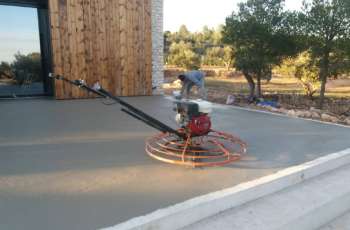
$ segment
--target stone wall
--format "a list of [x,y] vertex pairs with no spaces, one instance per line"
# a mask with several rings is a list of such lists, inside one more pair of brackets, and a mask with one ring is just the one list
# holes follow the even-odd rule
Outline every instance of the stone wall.
[[154,88],[153,94],[157,95],[158,94],[162,94],[162,90],[161,87],[164,81],[163,60],[163,48],[164,44],[163,39],[163,0],[152,0],[152,47],[153,51],[152,56],[152,84]]

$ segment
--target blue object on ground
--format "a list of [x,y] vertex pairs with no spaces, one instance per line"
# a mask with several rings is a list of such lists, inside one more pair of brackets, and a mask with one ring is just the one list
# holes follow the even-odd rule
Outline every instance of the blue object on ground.
[[278,107],[278,103],[275,101],[263,101],[258,103],[257,104],[257,105],[262,106],[270,106],[276,108]]

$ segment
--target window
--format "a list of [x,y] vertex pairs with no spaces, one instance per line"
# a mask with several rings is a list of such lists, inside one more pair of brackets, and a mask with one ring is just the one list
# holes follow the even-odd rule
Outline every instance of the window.
[[39,33],[38,12],[38,8],[0,5],[0,97],[14,97],[23,96],[44,95],[44,90],[43,75]]

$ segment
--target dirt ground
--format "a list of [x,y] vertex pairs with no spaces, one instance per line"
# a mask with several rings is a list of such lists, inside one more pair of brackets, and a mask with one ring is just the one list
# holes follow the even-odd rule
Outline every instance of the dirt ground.
[[[223,70],[221,69],[205,69],[203,70],[206,74],[206,85],[208,89],[219,90],[224,90],[228,92],[233,94],[248,93],[249,89],[247,83],[245,79],[240,72]],[[303,89],[301,84],[298,79],[292,77],[282,76],[277,74],[272,77],[271,81],[262,81],[262,90],[265,95],[278,94],[303,94]],[[329,79],[326,86],[326,96],[331,97],[350,97],[350,77],[343,77],[336,79]],[[176,80],[178,74],[183,73],[183,70],[174,68],[165,68],[165,83],[170,83]]]

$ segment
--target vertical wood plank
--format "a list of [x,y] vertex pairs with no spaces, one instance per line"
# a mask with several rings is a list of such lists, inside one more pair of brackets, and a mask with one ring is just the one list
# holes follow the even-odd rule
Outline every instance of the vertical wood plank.
[[143,35],[144,29],[144,23],[143,19],[144,15],[144,1],[142,0],[138,0],[137,3],[138,3],[137,8],[137,29],[138,27],[137,35],[138,33],[137,40],[137,57],[138,55],[137,64],[137,83],[138,81],[137,90],[137,95],[144,95],[145,77],[145,73],[144,66],[145,68],[144,61],[145,61],[144,54],[144,45],[143,43],[144,39]]
[[[74,79],[80,79],[87,80],[86,71],[86,62],[85,43],[84,34],[85,36],[84,21],[84,0],[77,0],[75,7],[76,13],[75,17],[76,33],[75,38],[76,36],[77,52],[76,50],[77,62],[77,69],[76,67],[77,73]],[[76,96],[79,98],[86,98],[87,96],[87,92],[79,89]]]
[[101,69],[101,78],[102,78],[101,82],[104,87],[108,88],[109,81],[108,83],[107,68],[108,63],[107,50],[107,37],[106,32],[107,28],[106,11],[107,6],[106,3],[107,0],[99,0],[100,6],[100,25],[99,23],[100,31],[100,42],[101,56],[100,63],[102,68]]
[[[69,43],[70,47],[68,51],[69,52],[70,62],[70,79],[74,81],[77,77],[78,73],[78,68],[77,51],[78,53],[77,44],[77,38],[76,17],[77,12],[76,8],[76,4],[77,0],[69,0],[68,2],[67,0],[68,6],[68,31]],[[78,98],[79,92],[78,92],[80,89],[76,87],[71,86],[71,93],[72,91],[71,97],[74,98]]]
[[107,60],[106,65],[107,63],[106,75],[108,83],[108,87],[107,89],[111,92],[113,92],[115,88],[115,80],[114,75],[115,77],[114,70],[114,65],[113,61],[114,57],[113,35],[113,27],[112,23],[113,19],[113,1],[115,0],[107,0],[106,7],[106,40]]
[[[84,70],[85,72],[84,74],[87,84],[91,85],[94,83],[93,78],[93,74],[92,70],[94,69],[93,66],[93,59],[92,32],[92,20],[93,20],[91,8],[94,1],[88,0],[82,0],[83,14],[83,45],[84,49],[83,51],[85,66]],[[87,95],[86,93],[86,96],[93,96],[91,95]]]
[[102,23],[103,25],[103,15],[101,11],[102,7],[102,1],[100,0],[95,0],[96,2],[96,48],[96,52],[95,56],[96,60],[96,66],[93,68],[96,68],[96,77],[99,82],[103,85],[103,67],[102,63],[103,55],[103,48],[102,46],[103,34],[101,26]]
[[[68,18],[69,18],[68,13],[68,9],[69,9],[67,0],[60,0],[59,3],[60,3],[59,7],[60,19],[60,32],[62,36],[61,49],[62,54],[63,70],[63,74],[66,78],[71,79],[71,58],[69,50],[70,50],[69,38],[68,23],[69,25]],[[67,83],[63,82],[63,94],[59,96],[61,96],[61,98],[72,98],[72,86]]]
[[113,92],[117,95],[121,95],[122,93],[122,88],[121,84],[122,84],[121,78],[122,80],[121,74],[122,74],[121,70],[120,53],[120,37],[119,33],[120,29],[119,5],[119,1],[114,0],[113,3],[112,10],[113,8],[112,15],[113,19],[112,20],[112,29],[113,37],[112,41],[113,45],[112,44],[113,59],[112,64],[113,66],[111,76],[113,76],[114,82],[114,88]]
[[140,9],[140,2],[139,0],[135,0],[135,6],[133,16],[133,20],[134,26],[133,24],[134,36],[133,42],[134,44],[134,95],[140,95],[140,81],[141,79],[139,78],[140,74],[139,62],[140,60],[140,51],[139,46],[140,42],[139,29],[140,28],[139,23],[139,16],[138,16],[140,12],[139,7]]
[[145,1],[142,0],[141,3],[142,3],[141,8],[141,12],[139,15],[139,25],[141,26],[140,35],[141,36],[140,41],[140,49],[141,53],[140,58],[140,72],[141,70],[140,76],[142,84],[141,86],[141,90],[140,94],[142,95],[146,95],[146,66],[145,47],[145,19]]
[[126,3],[127,5],[127,0],[119,0],[119,8],[120,24],[120,28],[119,32],[120,36],[120,53],[121,73],[121,91],[122,89],[121,95],[124,96],[128,96],[128,81],[127,54],[127,8]]
[[[62,59],[61,61],[62,56],[61,49],[60,50],[61,42],[60,30],[59,21],[59,5],[57,0],[49,0],[48,5],[49,3],[50,12],[49,16],[50,20],[51,41],[52,51],[53,68],[53,72],[57,74],[63,74]],[[59,95],[63,95],[63,83],[59,81],[55,81],[55,95],[58,99]]]
[[151,95],[152,93],[152,28],[151,11],[152,9],[151,0],[144,0],[145,2],[145,9],[144,7],[145,16],[144,20],[145,26],[145,30],[144,28],[145,34],[145,38],[144,42],[145,50],[145,83],[146,81],[145,88],[145,95]]
[[127,41],[128,41],[127,45],[128,55],[127,53],[128,65],[127,63],[128,71],[128,77],[127,75],[128,81],[128,94],[131,95],[135,95],[134,92],[134,84],[135,80],[134,71],[134,57],[135,59],[134,50],[134,30],[133,26],[134,26],[133,18],[134,10],[135,0],[128,0],[127,3],[127,29],[126,27],[127,33]]
[[98,48],[98,19],[99,21],[98,14],[98,8],[97,6],[98,0],[89,0],[90,2],[90,8],[91,16],[90,20],[91,28],[90,38],[91,42],[90,46],[92,54],[91,66],[89,66],[89,69],[91,73],[90,84],[92,84],[100,80],[98,72],[99,72],[98,53],[99,53]]
[[[53,61],[53,69],[55,73],[64,75],[67,79],[85,79],[89,86],[99,80],[103,86],[115,94],[124,96],[147,95],[152,94],[152,48],[151,15],[151,0],[49,0],[50,25],[52,41]],[[82,98],[91,96],[79,89],[61,81],[55,81],[55,95],[57,99],[74,98]]]

